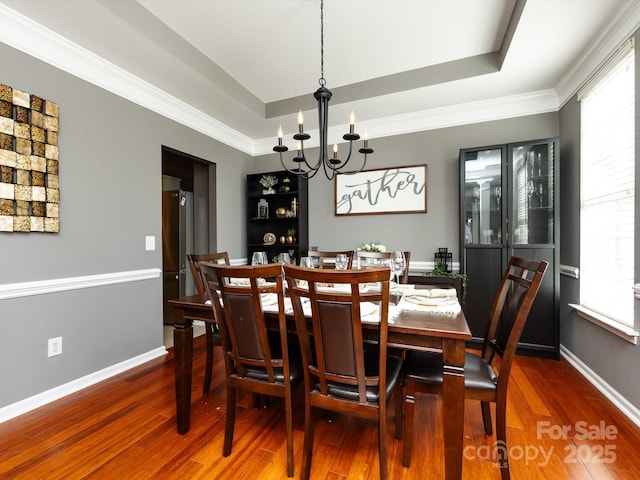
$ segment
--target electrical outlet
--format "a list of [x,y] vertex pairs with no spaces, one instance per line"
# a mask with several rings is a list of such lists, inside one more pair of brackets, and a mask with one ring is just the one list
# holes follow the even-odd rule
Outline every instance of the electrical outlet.
[[48,357],[50,357],[62,354],[62,337],[55,337],[57,338],[52,338],[48,340]]

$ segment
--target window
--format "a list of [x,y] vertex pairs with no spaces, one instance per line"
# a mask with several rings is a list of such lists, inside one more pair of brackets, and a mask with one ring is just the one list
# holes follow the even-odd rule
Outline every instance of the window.
[[635,108],[634,47],[631,39],[595,77],[583,88],[578,97],[581,102],[581,179],[580,234],[580,306],[624,328],[634,327],[634,230],[635,176]]

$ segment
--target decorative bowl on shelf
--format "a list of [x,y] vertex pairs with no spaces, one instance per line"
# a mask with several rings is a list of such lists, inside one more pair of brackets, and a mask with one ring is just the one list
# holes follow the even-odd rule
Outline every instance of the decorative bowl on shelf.
[[263,243],[266,245],[273,245],[276,241],[276,237],[273,233],[269,232],[265,234],[263,238]]
[[281,207],[276,210],[276,216],[281,218],[287,216],[287,211],[286,209]]

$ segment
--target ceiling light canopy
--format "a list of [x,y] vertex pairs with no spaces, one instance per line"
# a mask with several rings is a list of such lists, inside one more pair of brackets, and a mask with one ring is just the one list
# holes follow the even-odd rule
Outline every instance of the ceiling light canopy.
[[332,94],[330,90],[325,87],[326,83],[324,76],[324,27],[323,0],[320,1],[321,38],[321,76],[319,80],[320,87],[314,94],[318,104],[319,146],[319,153],[317,161],[312,165],[306,159],[304,148],[304,141],[309,140],[311,136],[304,132],[302,111],[298,115],[298,132],[292,138],[297,141],[297,154],[292,160],[293,164],[291,168],[286,165],[282,154],[288,151],[288,147],[283,144],[283,134],[281,126],[277,132],[278,144],[272,149],[279,153],[281,164],[289,172],[308,178],[315,177],[321,166],[328,180],[333,179],[336,173],[355,173],[361,171],[366,165],[367,155],[373,153],[373,149],[368,147],[368,139],[365,131],[363,147],[358,150],[363,156],[363,162],[357,170],[344,170],[352,156],[353,142],[360,140],[360,135],[355,132],[355,117],[352,111],[349,121],[350,125],[349,132],[343,135],[343,139],[349,142],[349,150],[347,158],[343,161],[338,158],[338,145],[334,144],[332,157],[329,153],[328,140],[328,107]]

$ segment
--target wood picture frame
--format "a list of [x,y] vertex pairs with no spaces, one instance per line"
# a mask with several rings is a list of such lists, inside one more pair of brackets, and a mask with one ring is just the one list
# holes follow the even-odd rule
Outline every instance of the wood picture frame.
[[334,181],[335,202],[334,207],[335,216],[383,214],[394,213],[427,213],[427,187],[428,173],[427,164],[417,165],[374,169],[348,174],[336,174]]

